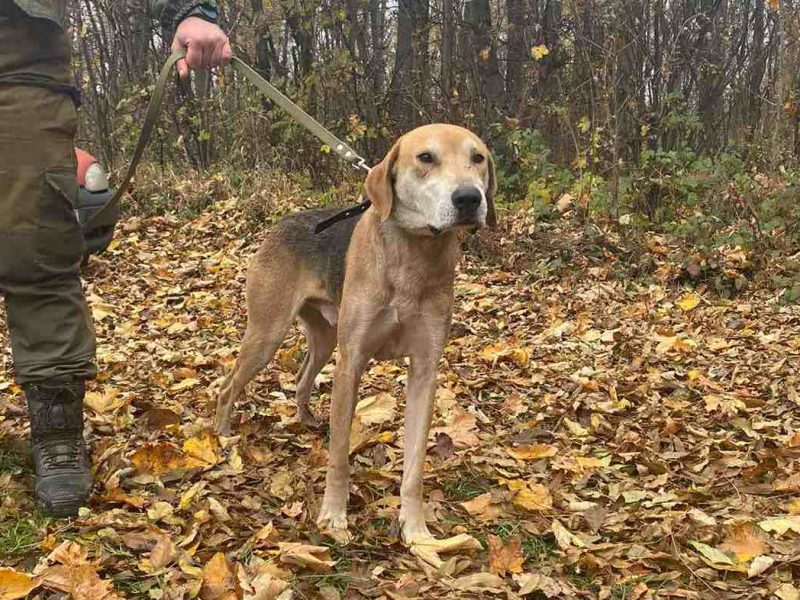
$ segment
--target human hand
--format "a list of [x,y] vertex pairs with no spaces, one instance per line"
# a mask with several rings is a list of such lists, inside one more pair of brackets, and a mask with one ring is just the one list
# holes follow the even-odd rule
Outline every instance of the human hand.
[[201,18],[190,16],[180,22],[176,30],[172,45],[172,51],[183,49],[187,51],[187,56],[176,63],[179,76],[184,80],[188,77],[190,70],[205,68],[211,68],[227,64],[232,57],[233,53],[227,36],[218,25],[209,22]]

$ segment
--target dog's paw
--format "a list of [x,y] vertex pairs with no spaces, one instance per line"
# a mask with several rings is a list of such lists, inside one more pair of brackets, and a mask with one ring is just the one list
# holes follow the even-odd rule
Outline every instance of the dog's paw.
[[347,544],[353,539],[348,529],[347,517],[346,510],[328,510],[324,503],[316,522],[319,529],[325,534],[341,544]]
[[225,437],[232,437],[232,429],[229,423],[216,423],[214,429],[217,435]]
[[297,417],[300,422],[307,427],[313,429],[317,429],[320,425],[317,419],[314,414],[309,408],[305,407],[298,407],[297,413]]

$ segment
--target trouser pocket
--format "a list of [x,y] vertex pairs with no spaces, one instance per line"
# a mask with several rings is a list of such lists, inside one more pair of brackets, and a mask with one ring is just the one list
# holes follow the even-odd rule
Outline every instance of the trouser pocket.
[[0,200],[3,210],[0,219],[0,281],[7,280],[35,282],[65,276],[78,276],[80,262],[84,251],[84,239],[74,211],[74,204],[77,193],[76,175],[65,168],[38,172],[22,168],[12,172],[0,172],[0,190],[5,190],[5,198]]

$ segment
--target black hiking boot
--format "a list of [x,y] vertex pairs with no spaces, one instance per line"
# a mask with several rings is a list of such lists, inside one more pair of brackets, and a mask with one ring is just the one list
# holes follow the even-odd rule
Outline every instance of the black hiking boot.
[[70,379],[49,380],[23,386],[28,403],[31,427],[31,442],[36,474],[36,496],[44,511],[55,517],[65,517],[76,516],[80,507],[86,505],[92,488],[92,478],[89,454],[83,436],[83,402],[85,391],[85,382]]

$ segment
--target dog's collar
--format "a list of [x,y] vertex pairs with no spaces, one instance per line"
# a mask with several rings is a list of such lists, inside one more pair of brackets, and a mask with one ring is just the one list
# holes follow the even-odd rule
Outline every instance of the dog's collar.
[[345,209],[322,221],[316,225],[314,230],[315,234],[318,234],[339,222],[364,213],[371,205],[371,200],[362,195],[364,199],[361,203],[355,206]]

